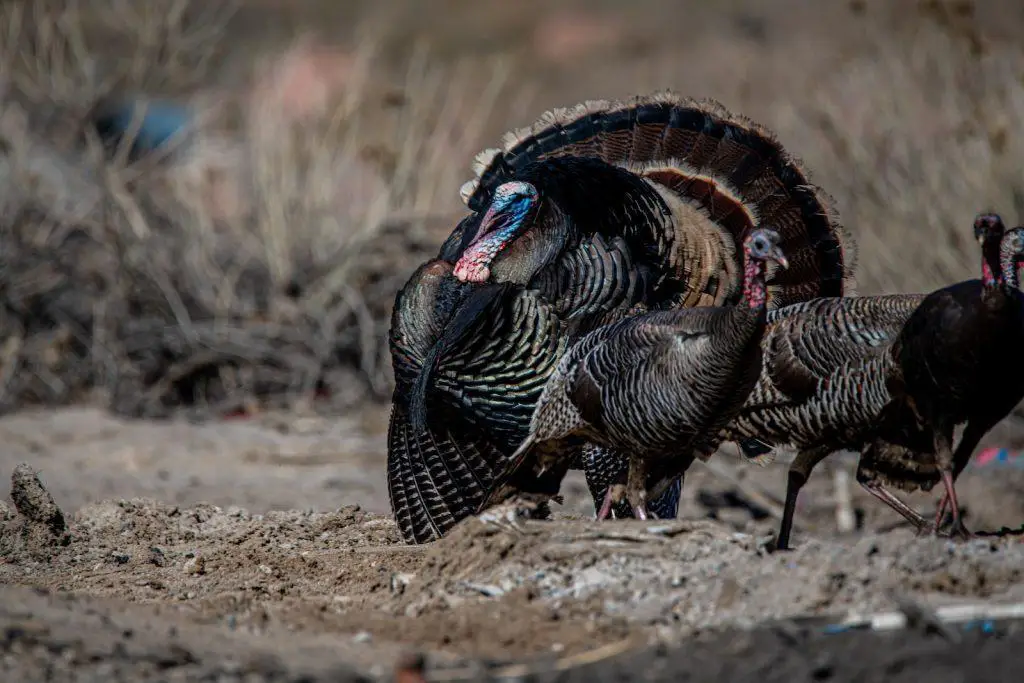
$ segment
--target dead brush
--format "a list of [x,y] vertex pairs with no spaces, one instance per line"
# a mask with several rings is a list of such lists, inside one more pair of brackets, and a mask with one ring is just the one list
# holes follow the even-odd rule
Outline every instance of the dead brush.
[[[458,214],[458,189],[488,113],[504,86],[501,69],[468,67],[454,78],[419,54],[403,82],[383,85],[369,70],[375,40],[364,40],[343,93],[315,116],[298,122],[273,103],[228,96],[199,109],[192,129],[162,151],[130,164],[125,152],[141,122],[141,111],[111,161],[83,122],[101,99],[128,88],[151,92],[190,91],[213,60],[208,16],[190,33],[188,2],[170,2],[163,34],[150,24],[135,31],[129,23],[159,19],[110,2],[119,22],[101,21],[74,2],[39,2],[21,7],[4,42],[6,83],[4,140],[10,152],[0,156],[0,300],[3,304],[0,406],[7,411],[29,403],[61,404],[91,395],[122,415],[155,417],[187,407],[194,416],[224,414],[256,407],[293,407],[320,393],[334,410],[372,396],[384,399],[392,386],[386,336],[394,294],[415,265],[433,253]],[[105,52],[88,41],[93,31],[132,56],[127,68],[102,78]],[[69,121],[77,133],[57,146],[52,131]],[[62,69],[54,94],[47,91],[48,71]],[[180,49],[208,55],[191,61],[179,57]]]
[[815,169],[821,168],[821,182],[837,196],[845,222],[856,228],[861,252],[858,280],[864,293],[925,291],[971,276],[976,270],[976,246],[965,236],[964,228],[978,211],[1001,209],[1009,215],[1020,214],[1024,208],[1024,180],[1019,171],[1019,160],[1024,154],[1024,51],[1017,45],[993,44],[979,54],[977,43],[936,30],[924,30],[911,42],[879,41],[874,56],[854,59],[836,73],[836,79],[818,92],[811,106],[795,115],[814,133],[805,156]]

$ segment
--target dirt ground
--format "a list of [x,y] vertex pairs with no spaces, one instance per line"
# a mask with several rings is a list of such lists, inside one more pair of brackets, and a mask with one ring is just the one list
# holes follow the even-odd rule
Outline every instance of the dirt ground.
[[[411,651],[428,653],[432,680],[472,680],[471,663],[525,662],[536,674],[614,653],[617,663],[643,647],[661,643],[665,676],[683,661],[677,648],[713,647],[751,649],[750,669],[727,667],[708,655],[686,667],[702,680],[743,680],[758,673],[834,667],[830,679],[850,680],[873,667],[908,667],[907,659],[975,671],[985,652],[1024,636],[987,636],[953,658],[948,642],[916,635],[869,666],[852,652],[872,650],[864,635],[822,637],[814,629],[796,639],[784,656],[764,643],[793,637],[790,631],[721,635],[722,629],[755,627],[765,622],[815,616],[836,622],[849,613],[890,611],[893,593],[931,605],[1024,601],[1024,544],[1013,534],[961,543],[915,536],[897,518],[853,486],[854,509],[863,527],[847,536],[836,533],[834,472],[850,468],[841,455],[814,479],[802,497],[796,551],[771,554],[764,548],[777,522],[769,511],[782,491],[785,466],[736,466],[736,482],[696,469],[688,480],[680,521],[590,523],[591,507],[579,477],[565,483],[566,500],[553,521],[468,521],[428,548],[403,546],[388,510],[380,457],[384,409],[342,419],[278,416],[216,424],[120,422],[90,408],[20,415],[0,420],[0,471],[13,472],[19,462],[27,462],[65,513],[60,522],[46,504],[32,503],[32,477],[19,470],[4,516],[0,548],[6,680],[37,680],[44,668],[59,680],[357,680],[356,675],[387,678],[396,660]],[[968,471],[961,481],[968,522],[977,530],[1017,526],[1024,517],[1024,468],[1013,461]],[[831,663],[806,660],[802,638],[818,638],[812,649]],[[648,657],[617,670],[654,671]],[[983,657],[996,675],[1007,654]],[[911,498],[922,510],[932,509],[934,498]]]
[[[1007,681],[1019,663],[1024,627],[1009,623],[942,636],[922,626],[885,634],[861,631],[827,634],[822,627],[848,616],[894,610],[897,597],[921,606],[1024,603],[1024,458],[967,470],[958,485],[968,527],[995,532],[966,543],[914,536],[901,519],[852,483],[853,460],[837,455],[821,466],[800,499],[793,553],[768,553],[786,477],[785,459],[765,468],[739,464],[726,446],[720,457],[729,479],[697,466],[687,476],[679,521],[595,523],[581,475],[571,473],[552,521],[467,520],[439,543],[405,547],[389,515],[384,468],[387,406],[371,403],[343,415],[274,414],[210,423],[127,421],[89,407],[25,411],[0,417],[0,476],[13,478],[0,506],[0,681],[443,681],[470,680],[605,681]],[[1020,208],[1018,111],[980,108],[998,154],[979,144],[945,78],[974,80],[975,67],[942,60],[958,43],[909,10],[884,18],[886,3],[733,0],[716,5],[700,2],[449,2],[426,14],[420,1],[283,3],[278,0],[247,0],[226,41],[235,52],[216,81],[232,84],[257,52],[286,43],[310,27],[350,48],[370,7],[391,13],[379,57],[382,72],[401,71],[418,38],[433,37],[432,56],[477,66],[497,55],[512,55],[507,100],[481,128],[488,145],[510,125],[528,124],[547,107],[668,87],[696,96],[712,96],[773,126],[788,146],[810,162],[860,242],[864,292],[918,289],[970,273],[977,259],[952,238],[988,200],[1008,213]],[[1000,60],[1024,20],[1019,3],[977,2],[976,19],[991,54],[978,68],[978,86],[1020,101],[1019,72],[1005,77]],[[850,493],[857,529],[840,534],[837,524],[837,493]],[[426,678],[394,676],[396,664],[415,652],[426,656]],[[457,186],[471,160],[460,152],[446,197],[457,207]],[[1024,444],[1020,420],[985,443]],[[932,513],[937,496],[922,493],[907,499],[922,512]],[[952,14],[962,17],[971,3],[955,2]],[[906,3],[934,13],[939,2]],[[888,253],[898,244],[912,245],[903,256]]]

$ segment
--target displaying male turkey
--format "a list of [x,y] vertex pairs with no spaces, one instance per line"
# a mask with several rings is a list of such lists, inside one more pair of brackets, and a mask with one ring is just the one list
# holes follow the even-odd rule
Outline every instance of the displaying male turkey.
[[[975,221],[975,234],[982,248],[982,278],[957,283],[933,292],[916,308],[890,349],[893,363],[887,378],[892,414],[914,416],[918,424],[934,436],[934,463],[946,488],[933,529],[937,532],[949,505],[953,516],[951,534],[970,536],[961,521],[954,481],[970,459],[981,438],[1024,398],[1024,364],[1014,361],[1024,346],[1024,296],[1018,288],[1018,269],[1024,257],[1024,236],[1020,227],[1004,233],[1003,222],[997,215],[982,215]],[[954,454],[951,444],[955,426],[967,423]]]
[[[741,296],[741,259],[737,246],[759,225],[776,230],[790,263],[789,270],[767,274],[768,307],[845,294],[851,266],[849,246],[824,194],[813,185],[769,132],[715,104],[660,94],[622,102],[594,102],[548,113],[532,127],[508,134],[501,149],[487,150],[477,157],[477,177],[464,186],[464,197],[472,213],[459,223],[432,263],[420,267],[396,298],[390,339],[396,382],[389,436],[388,476],[391,505],[405,540],[422,543],[439,537],[458,521],[474,512],[527,433],[534,404],[567,344],[599,326],[642,310],[735,304]],[[520,490],[550,493],[558,478],[526,479],[515,483]]]
[[[696,308],[651,312],[612,323],[587,334],[569,348],[548,381],[531,417],[530,432],[512,458],[511,471],[522,469],[565,474],[571,462],[571,449],[587,441],[628,455],[628,473],[608,489],[597,519],[605,519],[613,506],[624,494],[635,516],[647,519],[647,499],[658,496],[684,473],[695,457],[708,457],[718,446],[721,431],[743,404],[761,372],[761,340],[766,327],[767,306],[764,276],[765,262],[773,261],[785,269],[788,265],[776,231],[758,227],[743,242],[745,258],[742,300],[736,306]],[[503,476],[485,505],[499,503],[515,488],[505,484]]]

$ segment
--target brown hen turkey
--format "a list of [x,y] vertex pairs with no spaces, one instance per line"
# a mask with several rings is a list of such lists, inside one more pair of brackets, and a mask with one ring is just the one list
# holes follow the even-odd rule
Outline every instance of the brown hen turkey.
[[[818,463],[833,452],[846,449],[861,450],[874,436],[880,413],[890,398],[884,382],[890,365],[886,352],[908,318],[924,298],[925,294],[899,294],[868,297],[849,297],[815,300],[772,311],[768,317],[768,329],[762,342],[763,364],[760,378],[735,419],[725,428],[724,437],[739,442],[741,451],[747,458],[765,465],[771,458],[766,451],[782,446],[796,447],[797,454],[789,469],[783,516],[775,546],[781,550],[788,549],[798,494]],[[869,487],[868,491],[884,499],[891,495],[882,487]]]
[[[766,328],[765,262],[772,261],[785,268],[788,264],[775,231],[759,227],[746,238],[743,296],[739,304],[731,307],[701,307],[648,313],[627,318],[590,332],[569,348],[546,384],[530,422],[529,433],[511,459],[510,471],[544,471],[562,478],[572,462],[569,447],[590,443],[628,454],[628,473],[611,483],[597,518],[607,518],[613,505],[625,495],[635,516],[647,519],[647,498],[658,496],[685,473],[695,457],[705,457],[714,451],[721,439],[721,430],[743,405],[761,370],[761,339]],[[485,506],[498,503],[516,491],[500,476],[494,493],[485,501]]]

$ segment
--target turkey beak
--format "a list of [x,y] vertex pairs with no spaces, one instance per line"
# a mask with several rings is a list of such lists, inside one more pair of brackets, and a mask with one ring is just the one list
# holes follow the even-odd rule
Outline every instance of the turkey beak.
[[788,260],[785,256],[780,248],[776,247],[772,249],[772,259],[776,261],[779,266],[783,269],[788,269],[789,265]]
[[494,226],[498,213],[492,204],[487,210],[480,222],[476,233],[471,240],[470,245],[474,244],[488,234],[493,231]]

